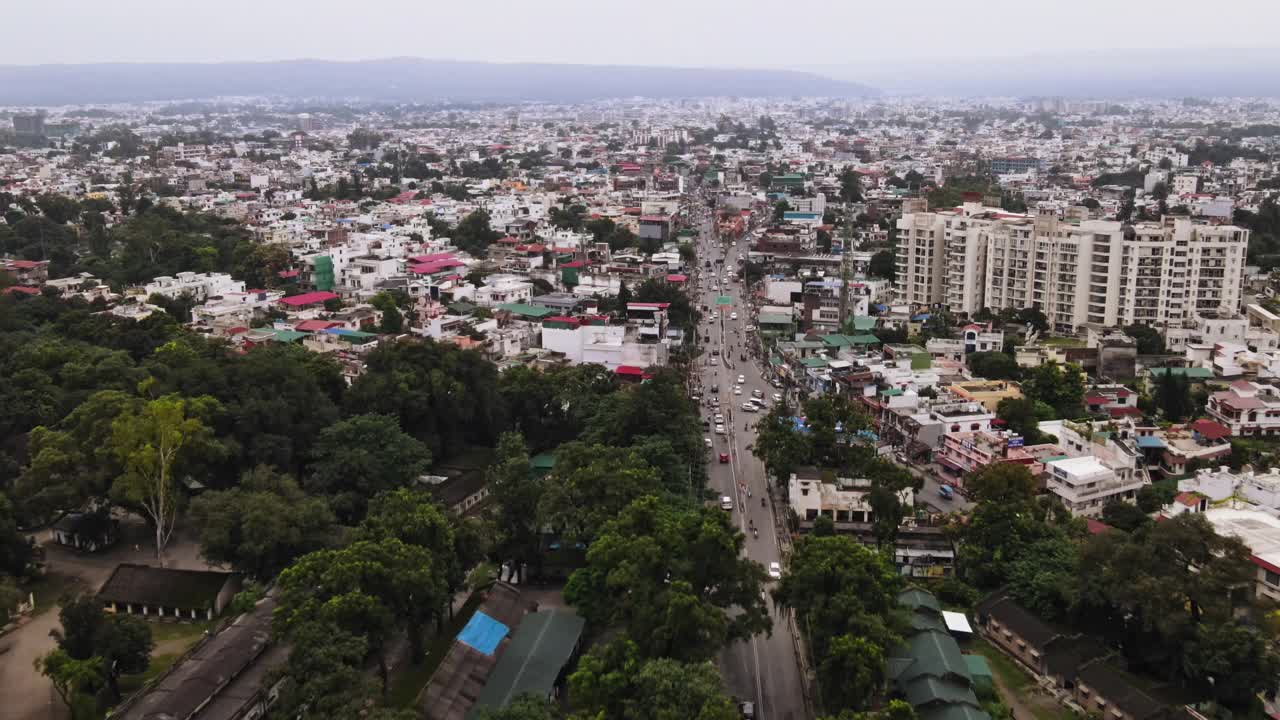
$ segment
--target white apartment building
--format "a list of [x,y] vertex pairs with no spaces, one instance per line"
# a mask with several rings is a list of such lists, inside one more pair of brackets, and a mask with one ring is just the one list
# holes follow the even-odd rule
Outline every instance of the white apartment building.
[[159,276],[142,287],[147,298],[155,293],[174,300],[187,293],[198,302],[203,302],[210,297],[219,296],[234,293],[245,293],[244,281],[233,280],[227,273],[208,273],[182,272],[175,277]]
[[643,337],[638,328],[631,325],[615,325],[589,318],[552,317],[546,319],[542,325],[541,344],[544,349],[563,354],[566,360],[573,364],[596,363],[613,370],[625,365],[642,368],[667,365],[669,356],[669,342],[665,339],[653,340],[651,336]]
[[[802,471],[803,477],[791,472],[788,485],[788,498],[791,509],[802,522],[812,522],[820,516],[826,516],[836,524],[853,523],[870,523],[875,521],[874,511],[869,501],[869,496],[872,485],[872,480],[859,478],[836,478],[825,482],[815,470]],[[899,498],[904,507],[911,508],[914,502],[914,492],[910,487],[899,492]]]
[[1087,322],[1106,326],[1139,324],[1178,328],[1202,315],[1228,316],[1240,310],[1249,231],[1236,226],[1199,224],[1186,217],[1168,217],[1159,222],[1126,226],[1116,221],[1089,220],[1077,223],[1065,222],[1050,214],[1033,218],[968,203],[958,210],[907,214],[900,220],[896,288],[900,301],[920,305],[944,303],[954,312],[973,314],[979,309],[1040,307],[1055,329],[1068,332]]
[[1142,478],[1134,474],[1119,474],[1093,455],[1046,462],[1047,479],[1046,486],[1049,491],[1060,498],[1064,505],[1073,515],[1098,518],[1106,504],[1114,499],[1129,500],[1135,497],[1138,490],[1145,484]]

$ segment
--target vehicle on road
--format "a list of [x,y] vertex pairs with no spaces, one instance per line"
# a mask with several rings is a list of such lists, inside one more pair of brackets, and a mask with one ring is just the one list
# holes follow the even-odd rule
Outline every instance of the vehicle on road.
[[713,311],[711,314],[711,319],[714,320],[718,319],[718,313]]
[[784,399],[780,393],[775,393],[771,395],[774,402],[780,402]]
[[718,424],[715,429],[715,433],[719,435],[726,435],[726,430],[724,424]]
[[709,437],[705,437],[704,439],[704,443],[707,448],[711,448],[713,446],[713,442],[711,438]]
[[939,495],[945,500],[949,500],[953,499],[954,495],[952,488],[948,485],[939,485]]
[[741,353],[743,354],[740,354],[740,361],[745,362],[747,361],[747,357],[745,353]]
[[741,395],[742,391],[741,386],[735,386],[733,391],[735,395]]
[[730,320],[737,320],[739,315],[735,312],[731,312],[730,315]]
[[723,453],[723,452],[719,454],[719,460],[720,464],[728,464],[730,460],[730,457],[728,453]]
[[723,414],[718,413],[714,415],[714,420],[717,425],[724,423],[724,418]]
[[768,569],[768,574],[771,579],[780,580],[782,575],[780,564],[777,562],[770,562]]
[[764,396],[763,391],[757,389],[753,389],[751,394],[753,398],[758,398],[762,399]]
[[718,361],[716,357],[711,357],[709,363],[709,365],[714,366],[718,366]]
[[730,511],[733,509],[733,502],[731,497],[726,495],[721,497],[721,507],[723,510]]
[[737,383],[740,385],[745,383],[745,375],[739,374],[737,377]]
[[743,719],[744,720],[755,720],[754,703],[749,701],[739,703],[739,710]]
[[741,409],[745,412],[753,413],[757,412],[757,408],[753,403],[748,402],[741,404]]

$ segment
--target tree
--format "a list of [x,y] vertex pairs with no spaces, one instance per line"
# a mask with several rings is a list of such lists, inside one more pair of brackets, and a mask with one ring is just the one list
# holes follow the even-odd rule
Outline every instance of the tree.
[[378,541],[360,540],[341,550],[321,550],[302,557],[281,574],[278,582],[279,601],[274,620],[277,631],[286,637],[293,637],[304,627],[316,623],[334,627],[366,640],[369,650],[377,656],[385,694],[389,678],[384,648],[398,629],[408,634],[411,658],[420,663],[424,654],[424,628],[443,608],[446,595],[444,569],[426,548],[406,544],[395,538],[384,538]]
[[1136,498],[1137,507],[1145,514],[1155,513],[1173,500],[1177,493],[1176,487],[1171,487],[1167,485],[1153,485],[1144,486],[1138,490]]
[[753,453],[763,461],[769,474],[779,483],[786,483],[795,468],[809,462],[812,452],[812,445],[809,436],[796,431],[795,426],[784,408],[775,407],[758,425],[756,441],[753,447]]
[[61,649],[54,649],[45,655],[36,658],[34,665],[39,672],[49,678],[55,690],[71,712],[72,720],[90,720],[97,716],[97,709],[93,697],[102,687],[105,681],[104,659],[97,657],[81,660],[74,659]]
[[511,700],[505,707],[496,709],[487,707],[481,707],[476,720],[557,720],[561,717],[556,707],[546,699],[533,693],[527,693],[518,696]]
[[376,696],[376,690],[371,687],[363,666],[369,651],[369,643],[365,638],[334,625],[320,622],[308,622],[295,626],[290,633],[291,648],[282,678],[283,685],[276,710],[283,717],[308,720],[363,716]]
[[669,658],[646,659],[635,642],[624,635],[597,647],[580,659],[576,671],[569,676],[569,695],[577,711],[572,717],[577,720],[735,720],[739,717],[732,701],[725,694],[719,673],[710,662],[685,663]]
[[1021,369],[1017,364],[1014,358],[1004,352],[975,352],[967,355],[965,361],[971,372],[976,376],[990,380],[1017,380],[1021,375]]
[[663,489],[660,475],[635,449],[571,442],[557,448],[555,467],[545,480],[537,514],[543,525],[564,534],[564,540],[590,543],[607,522],[615,517],[634,500],[647,495],[660,495]]
[[1152,519],[1138,506],[1117,499],[1109,502],[1103,506],[1101,521],[1112,527],[1128,532],[1133,532],[1147,525]]
[[773,591],[774,602],[784,611],[794,613],[799,625],[809,637],[813,656],[818,659],[817,671],[824,706],[830,710],[863,709],[881,688],[887,673],[886,659],[890,650],[898,645],[907,626],[907,620],[896,600],[904,582],[887,559],[846,536],[805,536],[798,541],[783,578]]
[[1194,409],[1190,391],[1190,383],[1185,374],[1175,374],[1167,370],[1157,378],[1155,398],[1156,403],[1166,420],[1177,423],[1193,413]]
[[728,515],[714,508],[679,509],[651,496],[634,501],[605,527],[588,550],[586,566],[574,572],[565,589],[565,597],[595,628],[624,627],[645,657],[668,657],[690,661],[707,660],[730,641],[748,638],[771,627],[761,594],[764,572],[760,565],[740,555],[744,537],[729,525]]
[[345,523],[354,523],[363,517],[368,500],[382,491],[408,486],[424,473],[431,460],[431,454],[424,444],[403,432],[395,416],[375,415],[355,415],[322,430],[315,448],[309,474],[304,484],[308,491],[327,495],[336,515]]
[[878,277],[892,281],[896,278],[896,254],[891,250],[880,250],[873,255],[868,266],[868,274],[874,277]]
[[1024,398],[1044,403],[1053,409],[1056,418],[1080,418],[1084,413],[1083,399],[1084,393],[1084,373],[1078,366],[1070,364],[1063,366],[1053,363],[1046,363],[1027,370],[1022,381],[1022,389]]
[[1030,307],[1022,309],[1018,312],[1017,317],[1018,322],[1029,327],[1030,329],[1040,333],[1048,332],[1049,327],[1048,320],[1044,313],[1037,307]]
[[238,487],[227,490],[207,492],[194,499],[190,508],[191,522],[197,530],[202,556],[211,563],[224,563],[255,578],[269,580],[300,556],[333,545],[338,524],[328,504],[323,498],[308,496],[291,476],[278,474],[269,467],[261,465],[244,474]]
[[496,462],[488,469],[488,484],[498,510],[496,521],[498,536],[495,554],[499,557],[510,561],[513,574],[523,583],[523,569],[526,564],[536,559],[539,549],[539,530],[538,519],[534,510],[540,503],[543,490],[541,482],[533,476],[523,436],[518,433],[503,433],[498,445]]
[[120,696],[118,681],[120,675],[141,673],[147,669],[154,644],[149,626],[144,620],[130,615],[105,613],[101,602],[91,596],[83,596],[61,607],[59,616],[62,626],[61,632],[55,630],[50,633],[58,640],[59,648],[76,661],[87,661],[96,658],[102,660],[102,678],[117,700]]
[[461,250],[475,257],[482,257],[491,243],[501,237],[501,233],[494,231],[490,225],[490,217],[487,211],[483,209],[474,211],[463,218],[452,233],[453,244]]
[[385,292],[380,292],[368,301],[371,305],[382,312],[380,331],[385,334],[397,334],[403,331],[404,322],[402,313],[397,305],[396,298]]
[[948,311],[943,308],[929,313],[927,318],[922,325],[921,336],[926,339],[936,338],[947,339],[954,337],[955,317]]
[[773,220],[776,222],[780,222],[784,219],[785,213],[791,211],[792,208],[788,202],[784,200],[780,200],[774,205],[773,212]]
[[850,167],[847,167],[841,174],[839,178],[841,187],[840,192],[840,197],[843,202],[857,203],[863,200],[860,181],[861,175]]
[[220,407],[215,399],[206,396],[188,399],[177,395],[167,395],[145,403],[137,414],[121,414],[112,423],[111,447],[125,471],[116,480],[112,492],[120,499],[141,508],[153,527],[157,559],[164,566],[164,550],[173,533],[182,496],[174,472],[184,458],[184,451],[208,443],[213,434],[202,418],[208,418]]
[[1134,339],[1137,345],[1137,352],[1141,355],[1155,355],[1164,354],[1166,350],[1164,339],[1160,332],[1152,326],[1143,324],[1135,324],[1124,327],[1125,334]]
[[1024,438],[1026,444],[1037,444],[1044,442],[1043,435],[1038,429],[1038,422],[1051,420],[1056,417],[1054,409],[1047,404],[1024,397],[1002,399],[997,406],[997,416],[1006,423],[1006,427]]

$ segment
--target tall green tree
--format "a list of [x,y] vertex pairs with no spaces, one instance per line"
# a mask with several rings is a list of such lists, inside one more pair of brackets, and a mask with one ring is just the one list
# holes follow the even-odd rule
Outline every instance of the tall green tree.
[[395,418],[384,415],[358,415],[334,424],[322,430],[315,448],[309,474],[304,484],[309,491],[326,495],[338,518],[347,523],[357,522],[364,516],[368,500],[382,491],[410,485],[426,471],[432,456],[423,444],[403,431]]
[[595,648],[581,659],[576,670],[569,678],[569,696],[575,710],[572,720],[683,720],[691,718],[698,720],[737,720],[739,715],[730,698],[726,696],[719,673],[709,661],[684,663],[670,658],[647,658],[636,643],[623,636]]
[[651,496],[633,502],[605,527],[588,550],[586,567],[573,572],[564,595],[592,625],[599,628],[618,627],[625,629],[646,657],[664,656],[687,661],[707,660],[730,641],[744,639],[772,627],[761,594],[764,572],[760,565],[741,556],[743,536],[729,525],[727,514],[713,508],[680,509]]
[[116,479],[112,493],[119,499],[139,508],[144,512],[154,531],[156,555],[162,567],[165,561],[164,551],[176,526],[179,509],[184,499],[175,470],[181,467],[180,463],[193,448],[210,446],[212,431],[204,420],[219,411],[220,407],[214,398],[204,397],[187,399],[176,395],[167,395],[145,403],[138,413],[122,414],[112,422],[111,446],[123,468],[123,474]]

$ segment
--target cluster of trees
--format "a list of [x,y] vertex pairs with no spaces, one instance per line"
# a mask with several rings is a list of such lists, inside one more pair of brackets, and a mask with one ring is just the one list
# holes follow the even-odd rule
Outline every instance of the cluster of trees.
[[1005,587],[1018,602],[1044,619],[1095,635],[1120,651],[1129,669],[1190,689],[1238,711],[1248,708],[1257,692],[1271,688],[1279,665],[1270,633],[1236,616],[1248,603],[1255,570],[1246,547],[1237,539],[1219,536],[1201,515],[1186,514],[1156,524],[1142,510],[1155,508],[1165,499],[1156,488],[1145,490],[1138,509],[1120,502],[1108,507],[1104,518],[1116,523],[1111,530],[1093,536],[1054,499],[1036,496],[1035,479],[1024,466],[998,463],[968,477],[965,483],[976,503],[966,524],[954,528],[958,545],[958,568],[964,580],[983,590]]
[[[1072,364],[1047,363],[1021,372],[1022,397],[1002,399],[997,408],[997,416],[1006,423],[1007,427],[1025,438],[1026,442],[1030,444],[1046,441],[1036,427],[1039,422],[1060,418],[1072,419],[1084,416],[1085,375],[1082,369]],[[984,358],[980,362],[989,365],[1003,364],[1003,361]]]
[[[50,276],[65,276],[87,271],[117,287],[145,282],[159,275],[173,275],[182,271],[227,272],[244,279],[251,287],[274,287],[279,281],[276,272],[290,265],[288,250],[279,245],[255,243],[246,229],[235,221],[201,213],[181,213],[166,207],[147,207],[108,229],[105,214],[116,210],[107,200],[76,201],[60,197],[40,197],[27,213],[12,209],[8,224],[0,224],[0,251],[24,259],[50,261]],[[0,192],[0,206],[4,206],[4,196]]]
[[491,228],[489,213],[483,209],[478,209],[464,217],[450,232],[448,236],[457,248],[475,257],[484,257],[490,244],[502,237],[502,233]]
[[101,603],[93,597],[84,596],[65,604],[60,611],[61,630],[54,629],[51,634],[57,641],[57,647],[36,660],[36,668],[50,679],[54,689],[70,710],[73,720],[87,720],[100,716],[100,703],[118,702],[121,698],[119,679],[122,675],[141,673],[147,669],[154,644],[149,623],[131,615],[105,613]]

